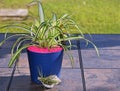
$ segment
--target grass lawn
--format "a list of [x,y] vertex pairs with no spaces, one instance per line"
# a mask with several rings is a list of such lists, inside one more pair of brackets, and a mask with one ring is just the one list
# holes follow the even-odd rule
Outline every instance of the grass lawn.
[[[72,18],[75,19],[78,24],[82,27],[84,33],[88,33],[87,32],[94,34],[99,33],[104,34],[108,33],[111,34],[120,34],[120,0],[42,0],[43,2],[43,6],[45,11],[46,17],[46,18],[51,17],[53,11],[54,12],[58,15],[59,18],[62,15],[67,13],[67,14],[71,15]],[[0,3],[0,8],[27,8],[26,5],[28,3],[33,0],[2,0]],[[34,6],[29,9],[30,12],[35,16],[37,16],[37,8]],[[12,21],[0,21],[0,26],[4,25]],[[11,28],[10,32],[15,32],[17,31],[14,29],[13,31]],[[5,29],[1,29],[0,32],[5,32]],[[29,19],[24,22],[30,22],[30,20]],[[16,32],[18,32],[24,32],[20,30]]]

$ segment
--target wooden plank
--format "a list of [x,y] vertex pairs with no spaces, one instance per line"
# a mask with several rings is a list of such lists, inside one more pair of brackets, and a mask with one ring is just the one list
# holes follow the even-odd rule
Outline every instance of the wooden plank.
[[0,77],[7,77],[11,75],[12,68],[0,68]]
[[0,9],[0,17],[10,17],[19,16],[17,17],[21,16],[19,17],[24,17],[28,15],[28,10],[26,9]]
[[21,20],[25,19],[28,15],[28,10],[26,9],[0,9],[0,19],[3,20]]

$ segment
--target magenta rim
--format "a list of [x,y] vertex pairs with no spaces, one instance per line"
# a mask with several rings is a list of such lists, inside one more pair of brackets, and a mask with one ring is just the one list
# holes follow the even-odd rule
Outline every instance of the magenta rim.
[[62,47],[58,46],[50,49],[46,48],[41,48],[37,46],[30,46],[26,49],[32,52],[39,53],[52,53],[62,51],[64,49]]

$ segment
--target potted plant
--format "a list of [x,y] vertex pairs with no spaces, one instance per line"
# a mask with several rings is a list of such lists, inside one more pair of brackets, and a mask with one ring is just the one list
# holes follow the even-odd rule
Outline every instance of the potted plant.
[[[32,25],[24,23],[20,23],[8,25],[7,25],[2,28],[18,28],[23,30],[27,32],[28,33],[16,34],[7,37],[2,41],[0,42],[0,46],[4,44],[8,39],[18,36],[18,38],[15,42],[12,47],[11,54],[12,55],[8,65],[10,67],[14,64],[17,58],[19,58],[20,54],[23,51],[21,50],[27,49],[28,58],[30,67],[31,78],[32,82],[37,83],[41,83],[42,80],[44,82],[42,78],[47,77],[47,78],[52,75],[54,76],[55,74],[58,78],[60,74],[60,73],[63,55],[63,52],[68,50],[72,46],[71,44],[71,40],[82,39],[86,41],[87,43],[91,43],[94,47],[98,54],[98,52],[97,47],[89,40],[85,38],[82,32],[79,27],[75,22],[75,21],[70,18],[69,15],[66,14],[62,16],[59,18],[57,18],[56,14],[53,13],[52,18],[51,18],[47,20],[44,19],[44,13],[42,5],[40,1],[35,0],[36,4],[38,5],[38,9],[39,19],[35,19],[34,17],[34,22]],[[77,36],[71,36],[69,35],[73,33],[73,30],[77,31],[80,34]],[[68,54],[70,58],[71,62],[72,65],[73,63],[73,59],[72,55]],[[69,45],[65,45],[64,41],[69,43]],[[39,76],[42,77],[38,79]],[[41,79],[41,82],[40,80]]]

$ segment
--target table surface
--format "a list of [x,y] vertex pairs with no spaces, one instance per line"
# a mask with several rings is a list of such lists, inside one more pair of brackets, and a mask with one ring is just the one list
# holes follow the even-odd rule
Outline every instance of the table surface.
[[[95,51],[91,45],[88,45],[88,47],[84,47],[85,44],[82,40],[81,43],[82,51],[81,49],[82,54],[83,64],[84,66],[86,83],[87,91],[120,91],[120,75],[119,77],[120,71],[120,35],[118,34],[113,34],[115,35],[109,34],[110,35],[104,34],[106,35],[99,34],[97,35],[91,35],[94,36],[90,39],[98,46],[100,54],[100,57],[98,57]],[[27,58],[26,52],[24,50],[23,53],[21,55],[20,61],[18,65],[18,69],[16,69],[14,77],[11,84],[10,91],[68,91],[83,91],[82,85],[81,72],[80,66],[78,58],[78,54],[77,50],[73,48],[72,52],[71,50],[70,52],[73,54],[75,62],[74,64],[74,68],[72,70],[71,65],[69,59],[66,54],[64,56],[61,73],[61,77],[62,83],[58,85],[51,89],[45,89],[45,88],[35,84],[31,83],[30,78],[29,72],[29,68]],[[7,65],[10,58],[10,46],[7,45],[12,45],[12,44],[14,41],[14,39],[12,39],[5,43],[5,44],[0,50],[0,91],[6,91],[6,88],[10,79],[12,68],[8,68]],[[0,39],[4,38],[3,37],[3,34],[0,34]],[[88,34],[87,36],[86,34],[85,36],[89,38]]]

